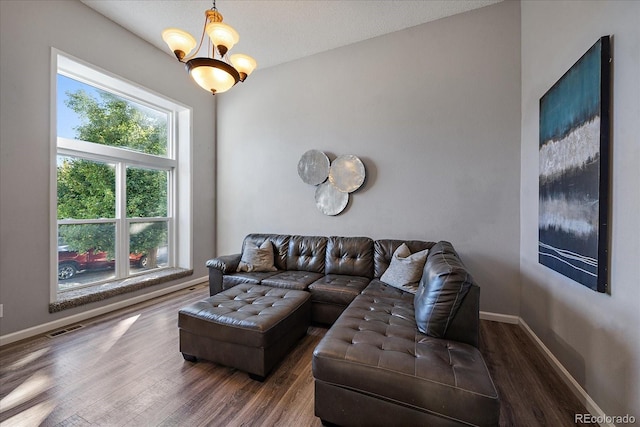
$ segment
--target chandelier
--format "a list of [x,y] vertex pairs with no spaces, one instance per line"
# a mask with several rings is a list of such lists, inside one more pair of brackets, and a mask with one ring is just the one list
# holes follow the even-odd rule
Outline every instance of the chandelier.
[[[226,55],[239,40],[239,33],[229,25],[223,23],[223,15],[219,13],[213,0],[213,5],[211,9],[205,11],[205,21],[199,45],[193,54],[189,55],[196,45],[196,41],[191,34],[177,28],[167,28],[162,33],[162,37],[179,61],[185,64],[185,68],[193,79],[199,86],[215,95],[227,91],[239,81],[244,81],[256,67],[257,63],[252,57],[242,54],[234,54],[229,57]],[[209,36],[207,43],[207,57],[196,57],[203,45],[205,34]]]

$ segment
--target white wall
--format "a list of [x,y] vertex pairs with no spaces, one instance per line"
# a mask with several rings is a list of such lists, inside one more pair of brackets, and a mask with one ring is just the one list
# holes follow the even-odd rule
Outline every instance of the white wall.
[[[521,261],[522,283],[521,316],[607,415],[631,414],[640,419],[640,300],[640,226],[638,222],[640,205],[640,2],[606,1],[524,1],[522,5],[522,84]],[[587,49],[603,35],[612,35],[613,67],[612,175],[611,262],[610,295],[597,293],[570,280],[539,264],[537,251],[538,191],[538,145],[539,99]]]
[[194,208],[194,275],[183,280],[206,276],[205,260],[214,255],[215,211],[215,151],[213,136],[215,132],[215,103],[212,97],[191,82],[181,65],[168,54],[148,44],[78,1],[2,1],[0,5],[0,26],[2,33],[0,41],[0,162],[0,301],[4,306],[4,316],[0,322],[0,335],[8,334],[178,283],[177,281],[55,314],[48,313],[49,296],[50,158],[50,100],[51,46],[180,102],[193,108]]
[[[520,75],[520,3],[505,2],[348,46],[257,72],[244,83],[218,98],[218,198],[217,249],[220,254],[238,252],[244,235],[253,231],[312,235],[362,235],[377,238],[451,240],[482,287],[481,309],[509,314],[519,314],[519,283]],[[297,162],[308,149],[318,149],[331,155],[352,154],[361,157],[368,171],[364,187],[352,194],[347,210],[337,217],[324,216],[314,205],[314,187],[303,183],[297,174]]]

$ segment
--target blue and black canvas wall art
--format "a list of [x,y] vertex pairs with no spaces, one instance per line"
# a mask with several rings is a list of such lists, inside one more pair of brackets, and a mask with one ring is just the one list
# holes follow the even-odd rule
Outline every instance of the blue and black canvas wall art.
[[580,58],[540,100],[539,175],[539,262],[585,286],[600,292],[606,292],[608,280],[608,218],[609,196],[609,164],[610,40],[608,35],[600,39]]

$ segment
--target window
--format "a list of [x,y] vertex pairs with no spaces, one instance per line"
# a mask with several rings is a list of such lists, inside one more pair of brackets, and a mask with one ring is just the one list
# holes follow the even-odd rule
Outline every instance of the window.
[[172,101],[54,50],[55,80],[55,195],[55,260],[52,264],[52,302],[62,292],[133,277],[174,267],[191,269],[191,245],[190,110]]

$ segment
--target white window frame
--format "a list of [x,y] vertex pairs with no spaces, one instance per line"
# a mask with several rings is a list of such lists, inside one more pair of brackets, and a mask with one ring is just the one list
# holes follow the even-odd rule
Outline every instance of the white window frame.
[[[73,223],[87,223],[93,220],[57,220],[57,155],[66,155],[106,162],[116,163],[116,185],[123,185],[127,166],[170,171],[169,182],[172,187],[168,190],[168,218],[126,218],[126,208],[116,201],[117,212],[114,219],[107,222],[116,222],[116,230],[123,245],[116,248],[116,277],[116,281],[122,280],[122,270],[128,268],[128,240],[124,238],[128,233],[129,224],[136,222],[167,221],[169,246],[168,260],[170,266],[187,269],[193,269],[192,238],[192,109],[186,106],[107,71],[67,54],[52,47],[51,60],[51,120],[50,229],[50,302],[55,302],[63,291],[59,291],[57,275],[58,270],[57,249],[58,224]],[[57,133],[57,77],[58,73],[132,101],[168,113],[169,118],[167,126],[169,137],[166,157],[155,156],[126,149],[59,137]],[[144,274],[136,275],[129,274],[127,282],[136,277],[144,278]],[[158,268],[150,271],[157,272]]]

